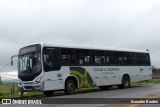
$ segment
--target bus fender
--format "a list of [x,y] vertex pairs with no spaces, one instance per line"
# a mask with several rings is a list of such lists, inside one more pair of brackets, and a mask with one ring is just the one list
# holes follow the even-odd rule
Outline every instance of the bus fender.
[[65,84],[67,79],[75,79],[76,81],[76,88],[79,88],[79,82],[78,78],[74,75],[69,75],[71,76],[67,76],[65,79],[64,84],[64,90],[65,88]]
[[127,75],[130,79],[131,78],[129,74],[130,73],[125,72],[121,77],[121,82],[123,77],[123,76]]

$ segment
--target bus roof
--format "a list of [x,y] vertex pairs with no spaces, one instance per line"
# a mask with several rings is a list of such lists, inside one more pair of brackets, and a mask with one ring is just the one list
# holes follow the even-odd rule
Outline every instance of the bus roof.
[[41,45],[45,46],[48,47],[46,46],[50,47],[54,47],[67,48],[82,49],[87,49],[100,50],[104,50],[117,51],[132,52],[149,53],[149,51],[147,50],[131,49],[127,49],[119,48],[111,47],[107,47],[93,46],[82,45],[68,44],[53,44],[45,43],[41,43]]

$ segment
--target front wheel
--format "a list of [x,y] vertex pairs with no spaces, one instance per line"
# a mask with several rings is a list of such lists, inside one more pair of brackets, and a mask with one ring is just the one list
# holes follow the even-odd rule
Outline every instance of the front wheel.
[[76,85],[75,87],[75,82],[71,79],[67,80],[67,81],[65,85],[65,93],[68,94],[74,94],[75,93]]

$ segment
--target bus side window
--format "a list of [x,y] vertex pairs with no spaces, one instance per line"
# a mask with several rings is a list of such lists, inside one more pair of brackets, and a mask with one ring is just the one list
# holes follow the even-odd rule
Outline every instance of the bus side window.
[[130,60],[129,53],[127,52],[119,52],[119,64],[121,65],[126,64],[124,65],[129,64],[130,64]]
[[99,50],[94,50],[92,51],[94,64],[99,64],[97,65],[105,64],[105,51]]
[[137,65],[141,65],[141,58],[140,53],[134,53],[134,64]]
[[62,60],[62,64],[65,65],[75,64],[75,58],[74,49],[66,48],[62,48],[61,51]]
[[43,58],[44,62],[43,60],[44,70],[47,71],[53,71],[60,70],[61,66],[60,56],[59,52],[54,50],[54,47],[53,49],[51,48],[44,48],[43,51]]
[[76,56],[77,64],[83,65],[87,65],[91,63],[91,59],[90,50],[80,49],[76,49]]
[[134,54],[135,53],[131,52],[129,54],[129,64],[133,65],[134,63]]
[[149,55],[145,53],[141,53],[140,57],[141,56],[140,60],[141,58],[141,64],[144,65],[150,65],[149,56]]
[[79,59],[79,64],[83,64],[83,59]]
[[109,56],[106,56],[106,62],[108,65],[110,58],[109,60]]
[[108,63],[108,64],[113,65],[117,65],[119,62],[118,52],[114,51],[107,51]]
[[60,55],[57,51],[53,51],[53,56],[52,63],[55,70],[59,70],[61,67],[60,59]]
[[145,54],[145,63],[146,65],[150,65],[150,61],[149,54]]

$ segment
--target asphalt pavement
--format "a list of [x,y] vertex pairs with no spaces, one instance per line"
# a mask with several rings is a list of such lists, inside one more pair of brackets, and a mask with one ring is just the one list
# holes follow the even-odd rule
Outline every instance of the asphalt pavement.
[[[61,102],[60,104],[53,103],[55,104],[51,104],[33,105],[0,105],[0,107],[152,107],[159,107],[160,105],[160,102],[158,102],[159,104],[142,104],[130,103],[124,104],[126,103],[122,101],[125,100],[122,98],[132,99],[139,98],[143,99],[144,98],[158,99],[160,101],[160,84],[151,84],[153,85],[148,85],[134,86],[130,88],[124,89],[118,89],[114,88],[109,90],[104,91],[98,90],[86,91],[79,93],[71,95],[57,95],[52,97],[48,97],[38,98],[34,97],[33,99],[48,100],[48,99],[52,100],[56,99],[58,102],[58,98]],[[96,99],[99,99],[106,100],[106,102],[102,104],[98,104],[96,103]],[[75,101],[78,99],[80,99],[80,101],[78,102],[72,102]],[[114,99],[112,100],[110,102],[110,99]],[[119,100],[121,101],[117,101],[117,99]],[[67,102],[68,104],[65,103]],[[114,100],[115,98],[115,102]]]

